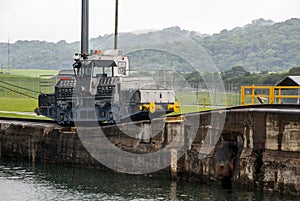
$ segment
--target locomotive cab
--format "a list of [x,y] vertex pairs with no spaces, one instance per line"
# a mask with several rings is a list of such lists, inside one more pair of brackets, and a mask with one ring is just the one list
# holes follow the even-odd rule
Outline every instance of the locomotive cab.
[[73,64],[75,75],[79,78],[88,77],[95,78],[101,76],[115,77],[119,77],[128,76],[129,68],[129,61],[127,57],[123,55],[123,50],[113,50],[105,51],[102,55],[102,51],[98,50],[91,50],[89,55],[83,55],[81,59],[77,53],[74,57],[75,63]]
[[129,70],[129,61],[127,57],[123,55],[123,50],[113,50],[105,51],[103,55],[101,50],[91,50],[90,55],[86,56],[84,55],[80,59],[76,53],[74,57],[75,63],[73,64],[75,76],[77,80],[88,80],[89,86],[84,86],[85,89],[89,88],[89,92],[93,95],[96,95],[97,91],[96,89],[96,85],[99,85],[99,82],[102,77],[121,77],[128,76]]

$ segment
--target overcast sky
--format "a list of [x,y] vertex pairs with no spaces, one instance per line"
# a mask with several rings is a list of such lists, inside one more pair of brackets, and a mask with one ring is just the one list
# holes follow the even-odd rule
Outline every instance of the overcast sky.
[[[173,26],[178,26],[185,30],[196,31],[205,34],[217,33],[224,29],[229,29],[251,23],[252,20],[260,18],[270,19],[276,22],[280,22],[292,18],[300,18],[300,0],[119,0],[119,32],[128,32],[149,29],[161,29]],[[81,0],[0,0],[0,42],[7,42],[9,36],[11,42],[18,40],[44,40],[54,42],[61,40],[65,40],[71,42],[80,40],[80,30]],[[114,32],[114,12],[115,0],[90,0],[90,37],[94,38],[100,35],[109,34]]]

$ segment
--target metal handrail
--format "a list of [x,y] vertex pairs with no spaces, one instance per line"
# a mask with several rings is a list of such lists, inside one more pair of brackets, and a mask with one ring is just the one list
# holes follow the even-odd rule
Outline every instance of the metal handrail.
[[[282,104],[283,99],[288,99],[286,98],[293,99],[298,99],[297,102],[298,104],[300,101],[300,86],[257,86],[253,85],[251,86],[241,86],[241,96],[240,101],[241,105],[245,106],[248,105],[252,105],[256,104],[254,99],[258,99],[261,104],[263,104],[264,100],[268,100],[268,104]],[[282,94],[284,90],[297,90],[297,94]],[[262,93],[258,94],[256,90],[266,90],[266,93]],[[247,98],[251,98],[251,103],[246,103]],[[247,89],[248,91],[249,89],[249,94],[245,93]]]

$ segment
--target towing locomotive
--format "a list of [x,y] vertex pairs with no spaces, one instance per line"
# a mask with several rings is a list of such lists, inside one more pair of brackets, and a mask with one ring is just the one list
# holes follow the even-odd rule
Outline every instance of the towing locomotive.
[[42,115],[52,119],[61,124],[71,124],[75,122],[84,122],[97,121],[101,123],[118,123],[123,121],[132,120],[134,121],[139,120],[148,119],[170,113],[179,111],[179,104],[175,100],[175,94],[172,89],[164,88],[157,85],[152,77],[133,77],[129,75],[129,61],[128,57],[124,55],[124,50],[117,50],[117,5],[116,8],[115,50],[102,51],[98,50],[88,50],[88,24],[89,0],[82,0],[81,43],[81,54],[75,54],[73,58],[75,62],[73,63],[74,75],[72,78],[63,78],[59,80],[55,87],[55,92],[51,94],[40,94],[38,98],[38,108],[34,109],[38,115]]
[[38,98],[38,108],[34,111],[38,114],[45,116],[54,120],[60,124],[70,124],[77,121],[80,122],[97,121],[103,123],[116,123],[130,119],[134,121],[138,120],[149,119],[173,112],[178,112],[179,108],[179,104],[175,100],[175,92],[171,89],[163,88],[157,85],[152,77],[137,77],[129,76],[129,61],[127,56],[125,56],[122,50],[112,50],[103,52],[102,51],[92,51],[87,55],[82,55],[76,54],[74,57],[75,62],[73,65],[75,77],[71,78],[61,78],[55,86],[55,92],[52,94],[40,94]]

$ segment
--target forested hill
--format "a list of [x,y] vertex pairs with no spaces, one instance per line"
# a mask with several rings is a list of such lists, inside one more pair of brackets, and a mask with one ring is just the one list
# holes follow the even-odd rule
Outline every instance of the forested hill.
[[213,58],[218,67],[223,70],[233,66],[242,66],[249,71],[280,71],[289,69],[293,67],[300,66],[300,19],[293,19],[278,23],[274,23],[260,19],[253,21],[253,23],[241,28],[236,28],[230,31],[224,30],[219,34],[199,40],[208,52]]
[[[283,71],[295,67],[300,66],[300,19],[291,19],[284,22],[276,23],[269,20],[260,19],[254,21],[250,24],[230,30],[224,30],[217,34],[211,35],[202,35],[193,31],[182,30],[178,27],[173,27],[158,31],[149,32],[141,34],[127,33],[121,33],[119,36],[119,46],[129,52],[135,49],[151,49],[151,51],[138,51],[131,55],[134,61],[133,64],[147,66],[155,65],[159,66],[164,65],[174,65],[184,71],[189,71],[184,62],[172,54],[163,53],[154,50],[166,48],[172,52],[184,52],[185,58],[191,55],[189,61],[200,59],[194,56],[198,50],[194,48],[195,44],[201,47],[207,52],[220,71],[227,70],[235,66],[241,66],[248,71]],[[72,57],[74,53],[79,51],[80,47],[80,42],[68,43],[62,40],[56,43],[41,41],[18,41],[10,45],[10,61],[12,68],[45,69],[70,69],[73,62]],[[112,35],[106,35],[91,39],[90,49],[105,49],[113,47]],[[7,43],[0,43],[0,62],[3,68],[7,66]],[[188,43],[178,40],[179,35],[192,43]],[[178,34],[170,34],[170,32]]]

